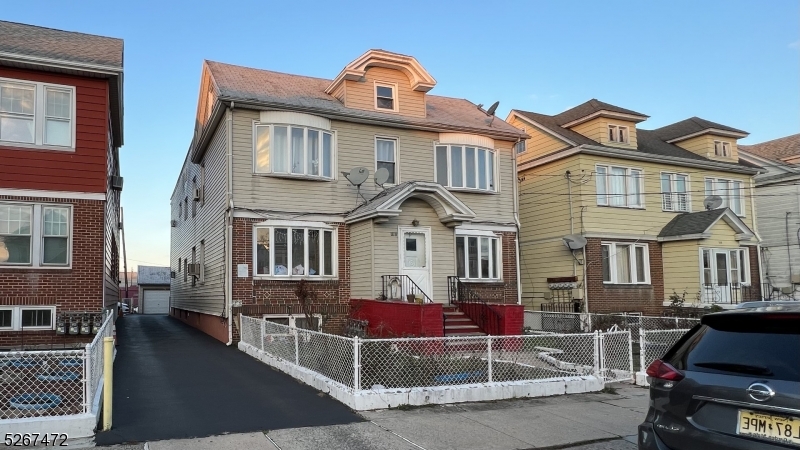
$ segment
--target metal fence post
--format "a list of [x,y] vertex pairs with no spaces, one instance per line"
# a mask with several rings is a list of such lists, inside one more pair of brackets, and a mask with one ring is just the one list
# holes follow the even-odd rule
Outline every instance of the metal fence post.
[[360,344],[360,340],[358,336],[353,336],[353,346],[354,354],[353,352],[354,370],[354,379],[353,377],[354,389],[355,391],[359,391],[361,388],[361,381],[360,377],[361,373],[360,368],[361,370],[360,358],[361,360]]
[[[263,353],[265,350],[265,346],[264,344],[266,332],[266,319],[262,318],[260,328],[260,346]],[[241,320],[240,318],[240,323],[242,323]]]
[[294,335],[295,358],[295,364],[300,367],[299,352],[299,336],[301,335],[297,331]]
[[83,388],[84,395],[84,413],[87,413],[91,411],[92,397],[91,392],[92,394],[91,382],[92,378],[91,363],[91,344],[86,344],[84,352],[84,390]]
[[628,337],[627,342],[628,344],[629,368],[632,380],[635,382],[635,373],[633,369],[633,354],[632,349],[633,347],[632,334],[631,330],[628,330]]
[[488,372],[488,382],[493,382],[493,367],[492,344],[492,337],[490,334],[487,338],[487,350]]
[[600,332],[599,337],[599,342],[598,349],[599,347],[600,365],[600,370],[601,376],[607,372],[607,366],[605,358],[605,334]]
[[647,367],[645,367],[646,361],[646,336],[647,330],[641,330],[640,333],[640,372],[646,372]]
[[600,343],[600,336],[598,331],[595,331],[593,339],[594,343],[594,374],[599,377],[600,375],[600,351],[599,347]]

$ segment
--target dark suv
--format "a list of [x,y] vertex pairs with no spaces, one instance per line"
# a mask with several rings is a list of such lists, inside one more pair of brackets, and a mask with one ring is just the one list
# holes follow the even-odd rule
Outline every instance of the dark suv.
[[747,450],[800,448],[800,301],[797,305],[763,306],[733,310],[704,316],[699,324],[679,340],[665,355],[646,368],[650,386],[650,405],[645,422],[639,426],[638,443],[640,450],[739,449]]

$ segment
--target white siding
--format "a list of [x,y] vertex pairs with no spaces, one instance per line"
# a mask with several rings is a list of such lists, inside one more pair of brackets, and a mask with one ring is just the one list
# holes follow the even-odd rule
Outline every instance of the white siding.
[[[800,185],[765,186],[756,188],[756,216],[759,235],[762,239],[763,255],[763,268],[765,282],[778,286],[788,286],[790,282],[789,271],[789,253],[791,253],[791,267],[794,274],[800,274],[800,242],[798,242],[798,229],[800,229]],[[789,212],[788,223],[788,239],[786,217]]]
[[380,286],[374,283],[372,277],[373,272],[372,267],[373,255],[372,220],[367,220],[352,225],[350,229],[351,281],[351,298],[368,299],[376,298],[378,294],[375,289],[380,290]]

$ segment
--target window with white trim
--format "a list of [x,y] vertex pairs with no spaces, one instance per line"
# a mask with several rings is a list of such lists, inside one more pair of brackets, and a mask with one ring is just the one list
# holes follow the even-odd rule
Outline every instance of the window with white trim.
[[601,244],[601,254],[603,282],[611,284],[650,284],[650,279],[648,244],[622,243],[609,242]]
[[714,140],[714,150],[715,156],[730,157],[731,155],[730,146],[730,142]]
[[684,174],[670,173],[661,172],[661,179],[662,209],[665,211],[673,211],[686,212],[690,211],[689,189],[688,188],[689,176]]
[[501,277],[500,262],[500,241],[498,237],[461,235],[460,234],[456,236],[456,256],[457,276],[462,279],[489,280],[499,280]]
[[745,247],[736,249],[712,248],[705,248],[701,249],[701,256],[702,278],[703,284],[708,286],[717,285],[750,285],[749,249]]
[[68,149],[74,148],[74,136],[75,132],[74,109],[75,87],[2,78],[0,82],[0,142],[54,147]]
[[745,216],[743,182],[739,180],[735,180],[716,178],[705,178],[705,196],[717,195],[721,197],[723,201],[721,207],[729,207],[733,212],[739,216]]
[[[517,143],[515,147],[516,149],[516,153],[519,154],[524,153],[526,150],[526,140],[523,139],[518,142]],[[525,132],[524,130],[523,128],[523,132]]]
[[327,228],[284,226],[256,226],[255,231],[255,246],[253,259],[256,263],[254,272],[256,276],[291,277],[315,278],[332,277],[336,276],[336,244],[335,229]]
[[49,330],[54,329],[55,315],[55,306],[2,306],[0,309],[0,330],[7,331],[26,331]]
[[628,143],[628,126],[623,126],[608,124],[608,138],[610,142],[624,143]]
[[70,263],[71,212],[70,206],[33,204],[0,203],[0,266],[49,267],[68,267]]
[[459,189],[472,189],[492,192],[496,191],[495,174],[495,154],[493,150],[474,146],[450,144],[451,145],[435,145],[436,182],[450,188]]
[[597,205],[634,208],[642,208],[644,205],[643,194],[643,181],[642,170],[625,167],[597,165],[596,173]]
[[254,153],[255,161],[254,165],[255,173],[292,175],[328,179],[333,179],[334,153],[334,137],[333,132],[310,127],[278,124],[265,124],[255,123],[254,128]]
[[397,111],[396,90],[396,86],[393,84],[375,82],[375,109],[382,110]]
[[322,314],[311,314],[311,324],[305,315],[290,315],[270,314],[262,315],[262,317],[266,321],[293,328],[297,328],[306,330],[321,331],[322,323]]
[[397,176],[396,172],[397,140],[390,138],[381,138],[377,137],[375,141],[376,151],[376,170],[384,168],[389,172],[389,176],[387,183],[392,184],[396,184]]

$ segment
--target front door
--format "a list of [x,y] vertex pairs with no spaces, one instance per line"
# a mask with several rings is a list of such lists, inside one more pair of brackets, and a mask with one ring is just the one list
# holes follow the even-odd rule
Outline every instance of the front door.
[[720,303],[734,303],[738,296],[740,287],[739,272],[739,258],[737,250],[723,249],[702,249],[703,277],[703,293],[705,302]]
[[[430,228],[415,227],[413,228],[400,228],[399,233],[400,274],[408,276],[425,294],[432,298],[431,273],[431,253]],[[411,292],[403,292],[404,299]],[[412,290],[409,288],[404,288],[404,290]]]

